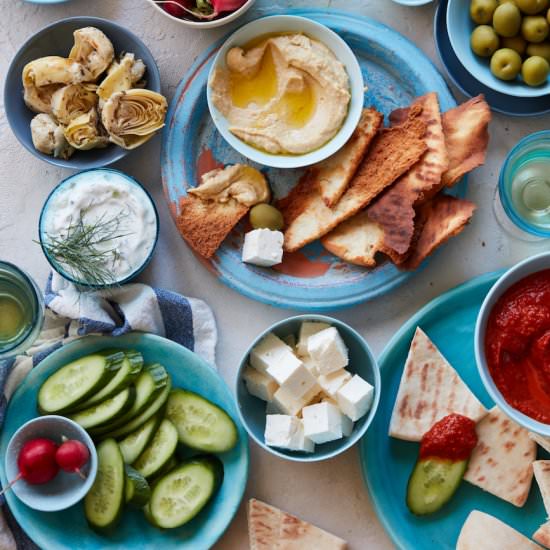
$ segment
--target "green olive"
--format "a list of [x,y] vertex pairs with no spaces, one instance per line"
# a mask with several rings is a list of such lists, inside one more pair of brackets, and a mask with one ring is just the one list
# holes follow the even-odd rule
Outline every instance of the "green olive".
[[515,51],[509,48],[503,48],[496,51],[492,56],[490,64],[491,71],[494,75],[496,77],[502,80],[513,80],[520,72],[522,64],[521,56]]
[[516,4],[522,12],[528,15],[534,15],[539,13],[546,9],[548,5],[549,0],[516,0]]
[[472,0],[470,6],[470,15],[473,21],[479,24],[483,24],[490,23],[492,20],[493,14],[496,9],[498,5],[496,0]]
[[501,40],[501,44],[503,48],[508,48],[512,49],[521,55],[525,54],[527,46],[526,40],[520,35],[517,35],[513,37],[503,37]]
[[499,0],[499,5],[507,3],[511,3],[515,5],[517,5],[517,0]]
[[487,25],[481,25],[476,27],[472,33],[470,41],[472,50],[478,55],[484,57],[489,57],[499,48],[499,37],[491,26]]
[[523,36],[528,42],[537,43],[543,42],[547,37],[549,33],[549,25],[544,16],[527,16],[522,19],[521,31]]
[[550,64],[550,42],[545,42],[543,43],[537,43],[539,44],[533,43],[529,44],[526,51],[528,56],[539,56],[545,58]]
[[522,67],[522,76],[525,83],[530,86],[538,86],[544,83],[547,79],[550,72],[550,65],[543,57],[537,56],[532,56],[525,60]]
[[517,6],[511,3],[505,3],[498,6],[493,15],[493,26],[495,30],[500,36],[507,37],[512,37],[519,33],[521,25],[521,14]]
[[266,203],[262,203],[254,206],[250,211],[249,215],[250,223],[254,229],[266,228],[272,230],[281,230],[284,226],[284,221],[282,213],[276,208]]

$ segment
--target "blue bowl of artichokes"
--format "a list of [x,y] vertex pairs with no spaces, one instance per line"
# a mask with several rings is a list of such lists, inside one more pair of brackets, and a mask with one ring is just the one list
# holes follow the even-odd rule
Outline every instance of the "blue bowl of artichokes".
[[166,100],[160,93],[160,74],[152,54],[140,39],[128,30],[111,21],[93,17],[73,17],[58,21],[40,30],[25,42],[12,60],[6,76],[4,92],[4,103],[6,115],[13,132],[22,145],[35,156],[51,164],[77,170],[96,168],[114,163],[150,139],[164,124],[167,108]]

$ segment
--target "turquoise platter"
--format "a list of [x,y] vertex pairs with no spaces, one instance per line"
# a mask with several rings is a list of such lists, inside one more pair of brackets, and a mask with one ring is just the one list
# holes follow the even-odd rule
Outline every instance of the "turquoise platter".
[[[393,264],[385,263],[371,271],[341,261],[327,252],[317,241],[296,253],[286,255],[282,264],[270,270],[241,263],[241,250],[244,232],[249,229],[244,221],[230,235],[211,260],[200,260],[207,269],[222,282],[247,297],[275,306],[313,312],[329,311],[356,305],[384,294],[406,281],[412,273],[399,271]],[[431,91],[438,91],[442,112],[452,108],[456,103],[441,75],[425,54],[406,38],[392,29],[372,19],[336,10],[292,9],[283,13],[310,18],[331,28],[345,40],[357,56],[368,88],[364,102],[375,107],[386,115],[396,108],[408,105],[416,97]],[[248,161],[229,146],[215,129],[208,111],[206,96],[208,72],[222,42],[218,42],[199,57],[180,83],[170,106],[162,141],[161,165],[164,190],[173,218],[177,219],[180,199],[186,195],[188,186],[195,186],[204,172],[222,165]],[[298,180],[302,172],[298,170],[273,169],[255,165],[265,173],[277,198],[285,196]],[[465,180],[452,191],[461,196],[465,195],[466,185]]]
[[[388,435],[389,424],[402,372],[415,329],[418,325],[425,331],[485,406],[490,407],[494,404],[485,390],[477,370],[474,355],[474,330],[476,318],[484,298],[501,273],[489,273],[476,278],[443,294],[429,303],[403,325],[386,347],[379,360],[383,391],[377,414],[368,434],[360,443],[361,463],[364,478],[379,518],[398,550],[454,550],[461,527],[471,510],[479,510],[495,516],[530,538],[546,518],[541,496],[534,480],[527,503],[520,509],[464,481],[451,501],[438,513],[425,517],[416,517],[409,512],[405,503],[407,481],[417,457],[419,444],[392,439]],[[547,458],[547,454],[539,450],[539,456]]]
[[[188,389],[197,392],[226,410],[238,426],[239,442],[232,451],[218,455],[224,465],[224,481],[219,491],[203,511],[187,525],[177,529],[162,531],[151,526],[140,510],[125,509],[121,524],[108,536],[100,536],[90,529],[85,520],[82,502],[62,512],[51,513],[39,512],[26,507],[11,491],[6,494],[8,505],[18,522],[33,541],[43,550],[155,550],[208,550],[224,532],[237,511],[246,486],[249,464],[248,437],[240,422],[232,394],[222,379],[213,368],[195,354],[180,345],[158,336],[141,333],[131,333],[120,337],[101,337],[89,336],[70,343],[51,354],[33,369],[14,394],[7,408],[4,426],[0,439],[0,456],[5,456],[7,444],[14,432],[26,421],[37,416],[35,405],[38,391],[44,380],[62,365],[83,355],[106,348],[136,349],[142,353],[146,362],[158,362],[164,365],[172,377],[174,386]],[[4,487],[7,481],[3,467],[0,472],[0,478]]]

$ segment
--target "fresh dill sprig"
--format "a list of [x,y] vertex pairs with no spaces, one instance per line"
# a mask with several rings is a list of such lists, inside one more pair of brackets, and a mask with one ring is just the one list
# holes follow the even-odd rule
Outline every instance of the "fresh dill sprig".
[[110,286],[117,283],[117,279],[112,267],[120,256],[115,245],[108,247],[100,246],[106,243],[111,243],[130,234],[121,232],[120,227],[121,222],[128,214],[122,211],[110,219],[103,215],[93,222],[89,223],[84,221],[81,214],[76,222],[70,223],[64,234],[60,235],[47,234],[42,244],[51,261],[63,272],[79,283],[96,286]]

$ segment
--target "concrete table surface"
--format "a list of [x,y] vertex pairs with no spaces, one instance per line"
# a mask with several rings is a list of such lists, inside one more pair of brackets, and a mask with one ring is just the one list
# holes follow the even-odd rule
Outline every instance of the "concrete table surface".
[[[527,119],[516,119],[495,114],[491,126],[492,137],[487,163],[470,177],[468,197],[479,205],[471,225],[439,253],[424,271],[387,297],[333,315],[356,327],[366,338],[378,355],[397,328],[420,307],[441,293],[479,274],[507,266],[548,246],[543,243],[530,244],[512,239],[496,224],[492,208],[493,196],[500,166],[508,150],[523,136],[549,127],[550,116]],[[257,497],[311,521],[349,540],[351,550],[385,550],[393,547],[379,522],[361,478],[358,450],[354,448],[336,459],[321,464],[295,464],[273,457],[251,443],[251,469],[246,495],[238,515],[215,548],[219,550],[243,549],[247,547],[246,502],[250,497]],[[230,386],[234,383],[235,371],[241,355],[252,338],[270,324],[296,312],[276,309],[244,298],[222,285],[199,264],[181,239],[169,214],[161,189],[159,159],[160,139],[156,138],[115,166],[139,179],[153,195],[161,216],[160,241],[152,262],[140,280],[207,300],[215,312],[219,330],[217,361],[220,372]],[[171,98],[179,80],[200,52],[230,29],[198,30],[185,28],[165,18],[143,0],[74,0],[63,4],[40,6],[18,0],[0,0],[2,17],[0,39],[0,75],[4,76],[11,58],[25,39],[50,22],[69,16],[93,15],[112,19],[128,27],[145,41],[157,60],[161,72],[164,93]],[[24,268],[43,286],[48,273],[48,265],[36,244],[38,215],[46,196],[59,181],[71,173],[39,161],[21,147],[11,132],[2,109],[0,128],[0,257]],[[432,28],[435,4],[407,9],[388,0],[259,1],[249,16],[267,13],[272,6],[329,7],[351,11],[374,18],[393,27],[415,42],[442,69],[435,51]]]

